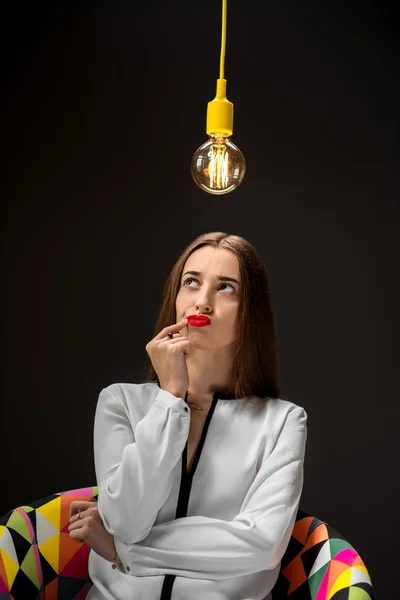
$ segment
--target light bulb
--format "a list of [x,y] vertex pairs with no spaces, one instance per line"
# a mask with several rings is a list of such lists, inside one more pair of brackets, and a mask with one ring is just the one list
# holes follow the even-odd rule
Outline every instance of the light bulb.
[[245,175],[246,167],[244,156],[237,146],[231,142],[230,137],[222,134],[215,133],[210,135],[209,140],[199,147],[192,157],[191,168],[192,175],[195,182],[200,188],[209,193],[214,194],[224,194],[232,191],[241,183]]

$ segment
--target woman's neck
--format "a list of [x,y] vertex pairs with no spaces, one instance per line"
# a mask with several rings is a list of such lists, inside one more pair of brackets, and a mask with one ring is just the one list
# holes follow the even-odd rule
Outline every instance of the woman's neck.
[[191,353],[186,362],[189,376],[189,399],[198,404],[210,404],[216,391],[225,391],[231,388],[232,384],[231,376],[232,366],[232,348],[230,346],[214,351],[206,350],[192,349]]

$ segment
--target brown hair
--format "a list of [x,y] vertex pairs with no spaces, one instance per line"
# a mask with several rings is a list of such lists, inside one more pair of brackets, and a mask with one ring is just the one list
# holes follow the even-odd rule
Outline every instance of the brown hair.
[[[198,249],[208,245],[214,248],[222,248],[230,250],[238,259],[241,279],[237,325],[237,346],[232,365],[232,375],[233,387],[225,392],[234,394],[246,404],[255,397],[260,399],[279,398],[280,394],[277,360],[277,351],[274,320],[267,274],[265,266],[255,248],[242,237],[221,232],[212,232],[200,235],[185,249],[177,260],[166,282],[154,335],[158,334],[163,328],[176,322],[176,298],[180,288],[183,268],[190,255]],[[148,364],[145,382],[158,382],[158,378],[148,356]]]

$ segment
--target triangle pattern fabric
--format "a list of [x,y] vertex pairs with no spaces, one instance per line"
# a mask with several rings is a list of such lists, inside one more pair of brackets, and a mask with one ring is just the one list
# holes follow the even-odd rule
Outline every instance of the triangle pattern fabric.
[[0,519],[0,600],[3,594],[9,600],[26,600],[30,599],[41,600],[61,600],[64,591],[76,600],[85,598],[91,585],[88,573],[88,563],[89,547],[83,543],[78,543],[70,538],[68,530],[70,507],[71,502],[78,499],[93,502],[97,501],[98,487],[92,487],[62,492],[36,500],[10,511]]
[[361,558],[354,548],[335,530],[329,525],[298,510],[297,518],[289,544],[281,563],[281,570],[271,595],[273,600],[281,600],[286,597],[290,600],[373,600],[372,584],[367,570]]
[[58,534],[47,540],[42,544],[39,545],[40,552],[45,558],[54,570],[58,573],[59,557],[59,540],[60,534]]
[[10,528],[9,533],[14,545],[15,553],[17,557],[16,563],[21,564],[30,548],[31,548],[32,544],[30,543],[23,537],[17,532]]
[[84,587],[81,590],[75,597],[74,600],[84,600],[86,597],[91,586],[89,583],[86,583]]
[[81,579],[61,576],[58,576],[58,592],[62,597],[69,598],[74,598],[84,587],[86,582]]
[[89,555],[89,547],[85,544],[75,553],[71,559],[60,572],[60,575],[71,577],[76,577],[80,578],[85,579],[87,574],[87,567]]
[[60,528],[60,533],[64,533],[69,534],[69,528],[68,530],[69,522],[67,522],[64,527]]
[[329,539],[329,535],[326,526],[322,523],[311,532],[309,537],[306,542],[305,547],[306,548],[311,547],[320,542],[325,541]]
[[49,502],[37,508],[36,513],[37,513],[37,517],[41,515],[47,519],[47,521],[53,525],[54,529],[58,532],[60,527],[60,519],[61,501],[61,497],[57,497]]
[[313,546],[303,550],[301,557],[307,576],[310,576],[310,572],[311,572],[314,566],[316,560],[322,548],[327,544],[323,541],[318,543]]
[[339,591],[333,596],[326,597],[326,600],[349,600],[349,589],[343,589]]
[[17,532],[20,536],[25,538],[29,543],[33,541],[33,529],[31,525],[30,521],[26,514],[19,509],[17,509],[11,513],[10,517],[7,522],[8,529],[12,529]]
[[19,568],[18,563],[13,560],[9,555],[1,551],[0,552],[0,572],[1,584],[0,589],[3,590],[4,588],[10,590],[13,583]]
[[[24,559],[20,565],[20,569],[27,575],[38,589],[40,589],[41,581],[39,581],[39,573],[36,567],[36,558],[33,545],[31,546]],[[41,578],[41,571],[40,573],[40,580]]]
[[33,533],[33,538],[32,542],[37,544],[36,536],[35,531],[36,533],[36,510],[32,510],[28,513],[25,513],[25,514],[27,521],[32,529]]
[[17,600],[21,598],[33,598],[37,596],[39,591],[37,587],[27,575],[20,569],[19,569],[16,576],[10,591],[12,596]]
[[329,595],[334,595],[338,590],[343,589],[348,589],[350,586],[350,570],[348,566],[340,562],[333,560],[331,564],[329,575],[328,583],[328,587]]
[[[75,500],[97,501],[98,487],[76,489],[47,496],[17,508],[0,518],[0,600],[45,600],[62,600],[66,598],[84,600],[92,584],[88,572],[89,547],[83,543],[77,543],[69,536],[68,527],[71,502]],[[322,521],[302,511],[298,511],[291,538],[281,563],[281,571],[272,593],[272,600],[281,600],[286,597],[290,600],[373,600],[372,584],[366,567],[356,550],[334,529]]]
[[58,598],[58,576],[44,587],[45,594],[45,598],[54,599],[54,600]]
[[35,509],[30,506],[21,506],[20,509],[26,513],[28,514],[29,512],[34,511],[34,510]]
[[351,587],[349,591],[349,600],[370,600],[370,596],[369,591],[371,588],[369,584],[359,584]]
[[42,554],[39,551],[40,566],[42,574],[42,587],[46,587],[45,586],[56,578],[57,578],[58,574],[51,566]]
[[[351,549],[351,547],[349,543],[342,539],[338,538],[333,538],[331,537],[329,541],[332,555],[336,557],[341,551]],[[356,554],[355,552],[354,550],[354,554]]]
[[311,567],[309,573],[310,577],[315,573],[321,569],[321,568],[329,563],[331,559],[331,555],[329,543],[327,540],[321,547],[315,559],[314,563]]
[[310,537],[312,533],[313,533],[315,529],[321,525],[326,526],[326,524],[318,519],[314,517],[310,527],[309,534]]
[[2,555],[2,553],[0,550],[0,593],[7,591],[9,588],[8,580],[4,563]]
[[284,568],[292,562],[301,552],[304,546],[294,538],[291,538],[291,541],[282,560],[281,568]]
[[304,545],[308,537],[311,524],[313,520],[313,517],[309,516],[303,518],[296,522],[292,533],[292,537],[298,541],[303,545]]
[[324,565],[320,570],[315,572],[313,575],[308,578],[308,583],[312,598],[315,598],[319,589],[321,588],[321,584],[323,579],[325,576],[326,572],[329,567],[329,563],[328,565]]
[[343,549],[336,553],[335,558],[336,561],[340,561],[348,566],[352,566],[357,557],[357,553],[353,548],[348,545],[348,547]]
[[58,573],[61,574],[66,566],[72,559],[75,555],[86,544],[76,542],[68,534],[60,533],[60,545],[59,552],[60,550],[59,561],[59,566]]
[[59,529],[40,512],[36,510],[36,533],[37,543],[39,546],[54,536],[58,534]]
[[2,531],[0,531],[0,553],[3,552],[7,554],[14,562],[18,564],[18,560],[13,538],[10,530],[6,527],[1,527]]
[[369,583],[370,579],[367,571],[365,567],[360,567],[356,566],[358,567],[353,567],[351,570],[351,585],[353,586],[360,583]]

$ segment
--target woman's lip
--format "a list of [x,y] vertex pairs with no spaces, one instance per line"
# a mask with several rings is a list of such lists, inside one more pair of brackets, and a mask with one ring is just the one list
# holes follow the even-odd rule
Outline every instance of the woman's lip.
[[191,315],[187,317],[189,325],[195,325],[193,326],[201,327],[212,324],[211,323],[211,318],[205,315]]

